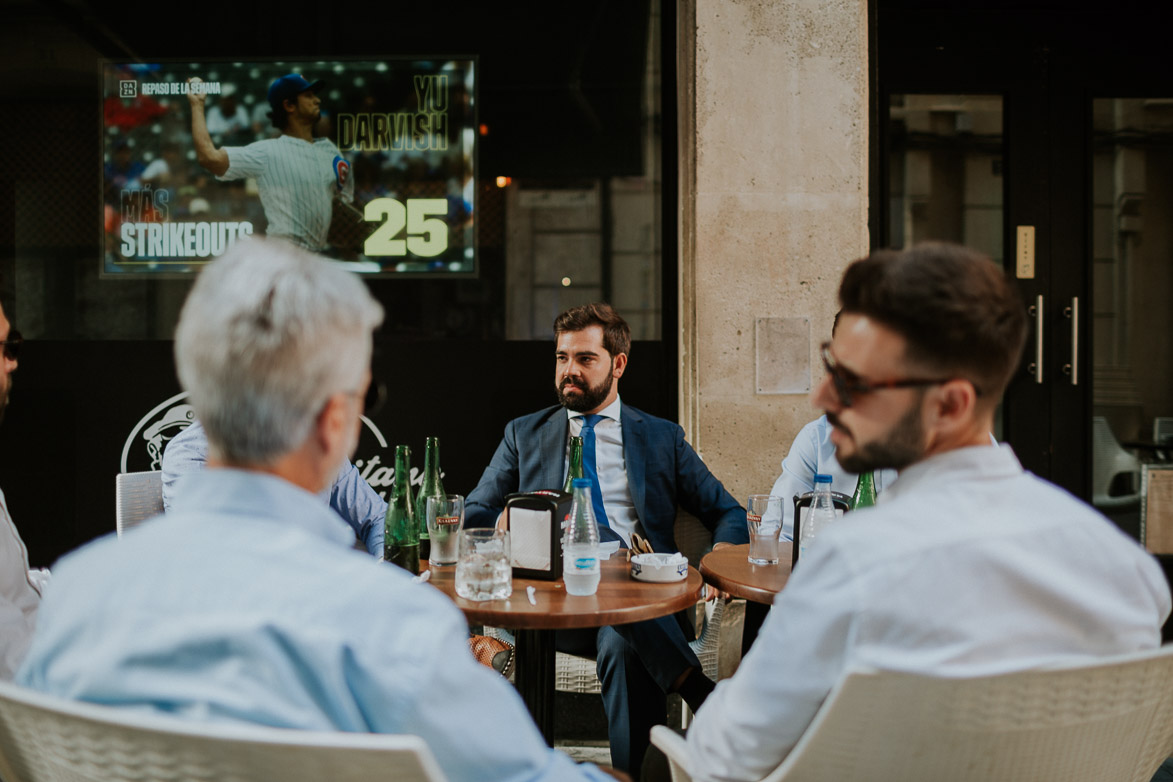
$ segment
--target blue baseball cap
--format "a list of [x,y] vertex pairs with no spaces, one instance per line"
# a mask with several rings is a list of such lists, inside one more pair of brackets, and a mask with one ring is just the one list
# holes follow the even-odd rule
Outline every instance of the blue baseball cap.
[[324,83],[320,80],[312,82],[307,81],[302,75],[292,73],[281,77],[274,81],[268,91],[268,100],[272,109],[276,111],[282,111],[284,100],[293,99],[298,95],[309,90],[317,91]]

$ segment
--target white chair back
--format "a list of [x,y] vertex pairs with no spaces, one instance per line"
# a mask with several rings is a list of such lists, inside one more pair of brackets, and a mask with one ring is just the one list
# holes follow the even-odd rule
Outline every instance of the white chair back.
[[[1079,665],[971,678],[946,678],[906,673],[859,670],[850,672],[832,691],[793,751],[763,782],[807,782],[863,778],[873,782],[1105,782],[1148,782],[1162,761],[1173,751],[1173,646],[1156,650]],[[653,730],[652,741],[669,755],[674,782],[689,781],[684,739],[661,725]]]
[[195,782],[201,780],[243,782],[367,782],[378,779],[393,779],[399,782],[444,782],[445,778],[427,745],[418,736],[302,731],[257,726],[194,723],[167,716],[65,700],[0,681],[0,776],[7,782]]
[[116,477],[116,531],[120,537],[125,531],[150,518],[161,514],[164,510],[162,496],[162,471],[145,471],[143,472],[120,473]]
[[[1140,478],[1141,464],[1137,456],[1121,447],[1105,417],[1093,415],[1092,504],[1102,510],[1111,510],[1138,506],[1140,499]],[[1110,494],[1114,479],[1122,473],[1130,476],[1130,491],[1120,494]]]

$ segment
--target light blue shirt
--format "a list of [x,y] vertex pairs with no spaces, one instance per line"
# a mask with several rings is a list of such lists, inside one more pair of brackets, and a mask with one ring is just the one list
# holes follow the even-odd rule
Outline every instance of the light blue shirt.
[[[793,540],[793,518],[794,510],[793,497],[814,490],[814,477],[816,473],[826,474],[832,477],[832,491],[853,495],[859,475],[845,471],[837,461],[835,445],[830,441],[831,427],[825,415],[804,425],[781,464],[782,470],[771,491],[772,495],[783,497],[783,522],[782,539]],[[896,480],[896,470],[885,469],[874,472],[875,487],[879,495]]]
[[171,512],[118,538],[107,535],[60,560],[40,612],[37,632],[17,679],[19,684],[60,696],[131,709],[154,710],[198,721],[248,723],[299,729],[420,735],[426,741],[451,782],[609,780],[596,766],[577,766],[567,756],[547,747],[515,690],[494,671],[475,662],[468,649],[466,619],[449,599],[430,585],[413,583],[409,574],[350,548],[351,532],[317,497],[271,475],[227,469],[210,469],[186,478]]
[[[362,541],[371,554],[381,558],[383,551],[384,523],[387,504],[362,477],[357,468],[348,460],[344,464],[333,484],[320,495],[340,517],[352,527],[358,540]],[[203,469],[208,457],[209,446],[206,432],[199,421],[195,421],[167,444],[162,461],[163,502],[165,510],[170,510],[183,476]]]
[[[611,404],[598,412],[602,417],[595,426],[596,440],[596,466],[604,508],[608,517],[608,526],[621,537],[626,544],[630,545],[630,537],[638,518],[628,483],[624,452],[621,414],[622,404],[617,396]],[[569,436],[581,436],[583,421],[583,413],[568,410]],[[568,437],[565,464],[569,470],[569,441]]]

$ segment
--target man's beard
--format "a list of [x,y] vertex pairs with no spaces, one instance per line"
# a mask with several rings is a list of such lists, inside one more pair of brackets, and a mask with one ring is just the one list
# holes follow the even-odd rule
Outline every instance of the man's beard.
[[[609,370],[606,378],[598,386],[590,387],[576,382],[569,378],[563,378],[557,390],[558,401],[568,409],[575,412],[584,412],[593,410],[601,405],[605,401],[611,390],[614,378]],[[563,390],[569,385],[577,388],[581,393],[574,396],[567,395]]]
[[[919,460],[924,454],[923,429],[920,414],[920,403],[912,407],[895,425],[884,440],[875,441],[858,446],[854,453],[847,455],[837,452],[836,457],[843,470],[856,474],[888,468],[899,470]],[[834,424],[839,422],[835,414],[827,412],[828,421]],[[840,428],[850,434],[849,430],[840,423]]]
[[9,377],[2,390],[0,390],[0,423],[3,422],[5,412],[10,400],[11,382],[11,377]]

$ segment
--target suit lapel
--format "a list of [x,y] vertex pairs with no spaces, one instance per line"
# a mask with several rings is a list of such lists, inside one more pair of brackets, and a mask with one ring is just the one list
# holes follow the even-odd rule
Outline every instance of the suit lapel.
[[540,428],[540,456],[542,463],[539,469],[541,488],[561,489],[564,482],[568,420],[565,410],[559,407]]
[[621,408],[621,419],[625,465],[629,489],[637,516],[641,522],[649,517],[645,514],[645,477],[646,457],[645,426],[641,415],[634,409],[622,403]]

